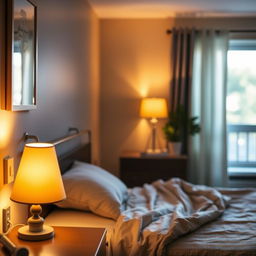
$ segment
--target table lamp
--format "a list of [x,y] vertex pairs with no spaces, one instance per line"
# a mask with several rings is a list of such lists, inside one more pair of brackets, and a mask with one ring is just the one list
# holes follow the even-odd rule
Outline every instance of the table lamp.
[[140,112],[140,116],[144,118],[149,118],[152,127],[151,138],[151,146],[146,151],[146,153],[152,154],[156,154],[161,153],[161,149],[157,148],[157,139],[156,128],[158,121],[159,118],[167,118],[168,116],[167,104],[166,99],[162,98],[143,98],[141,102]]
[[18,238],[25,240],[36,241],[49,239],[54,236],[54,231],[52,227],[44,225],[44,219],[40,216],[41,210],[42,212],[41,204],[47,204],[60,201],[66,198],[65,192],[54,145],[47,143],[30,143],[25,145],[21,160],[11,194],[11,200],[20,203],[32,205],[30,211],[32,215],[28,220],[26,226],[22,227],[18,230]]

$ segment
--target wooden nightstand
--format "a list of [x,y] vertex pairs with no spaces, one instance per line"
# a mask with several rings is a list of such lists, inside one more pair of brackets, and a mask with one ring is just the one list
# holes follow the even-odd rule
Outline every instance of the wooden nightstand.
[[166,180],[174,177],[178,177],[183,179],[187,179],[187,156],[173,156],[169,155],[165,156],[150,156],[142,157],[140,152],[123,152],[120,157],[120,176],[122,181],[129,187],[140,186],[146,183],[150,183],[158,179]]
[[[54,227],[55,235],[53,239],[43,241],[35,242],[24,241],[17,238],[17,229],[20,227],[16,227],[6,236],[17,246],[21,246],[26,247],[29,251],[29,256],[106,256],[106,230],[103,228],[95,228],[73,227]],[[5,255],[1,249],[0,255]]]

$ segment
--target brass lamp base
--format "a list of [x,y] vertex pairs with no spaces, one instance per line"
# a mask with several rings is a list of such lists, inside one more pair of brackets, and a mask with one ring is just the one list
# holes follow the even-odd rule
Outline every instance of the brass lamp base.
[[23,227],[21,227],[18,231],[18,238],[23,240],[34,241],[38,241],[50,239],[54,236],[54,230],[52,227],[45,225],[43,225],[43,230],[39,232],[33,232],[29,231],[29,226],[27,225]]

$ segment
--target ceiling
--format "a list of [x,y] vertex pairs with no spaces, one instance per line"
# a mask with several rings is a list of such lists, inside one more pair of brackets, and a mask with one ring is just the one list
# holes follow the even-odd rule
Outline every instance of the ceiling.
[[94,10],[100,18],[156,18],[179,17],[222,17],[229,16],[227,17],[244,16],[252,16],[256,17],[256,0],[89,0]]

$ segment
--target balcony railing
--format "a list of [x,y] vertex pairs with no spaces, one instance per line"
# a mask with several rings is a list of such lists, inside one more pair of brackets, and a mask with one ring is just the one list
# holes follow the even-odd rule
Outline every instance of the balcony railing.
[[228,125],[227,127],[227,131],[228,159],[228,167],[245,167],[243,168],[252,167],[256,167],[256,125]]

